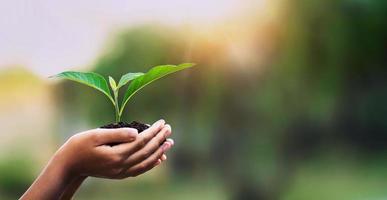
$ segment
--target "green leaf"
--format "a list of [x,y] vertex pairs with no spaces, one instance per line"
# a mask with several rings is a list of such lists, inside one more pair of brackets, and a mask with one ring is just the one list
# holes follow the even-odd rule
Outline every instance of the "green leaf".
[[125,106],[128,101],[134,94],[147,85],[158,79],[159,79],[167,75],[184,69],[189,68],[195,65],[194,63],[183,63],[185,64],[175,65],[162,65],[154,67],[145,74],[138,77],[133,80],[129,85],[127,89],[121,105],[120,112],[121,115],[123,111]]
[[140,72],[136,73],[128,73],[122,76],[119,82],[118,87],[119,88],[125,85],[130,81],[142,75],[144,75],[144,73]]
[[98,90],[106,95],[110,100],[113,104],[115,104],[110,92],[108,85],[104,77],[96,73],[92,73],[92,72],[87,73],[71,71],[67,71],[50,77],[51,78],[55,77],[60,78],[62,78],[81,83],[91,87]]
[[110,76],[109,77],[109,82],[111,87],[113,91],[116,91],[117,87],[115,80]]

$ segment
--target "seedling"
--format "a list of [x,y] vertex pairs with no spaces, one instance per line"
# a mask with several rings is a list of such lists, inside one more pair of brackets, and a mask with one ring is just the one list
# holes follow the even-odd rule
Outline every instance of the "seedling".
[[[99,74],[91,72],[85,72],[66,71],[53,76],[54,77],[62,78],[81,83],[91,87],[101,92],[107,96],[113,105],[115,110],[115,122],[117,123],[121,122],[121,117],[125,107],[127,103],[137,92],[150,83],[167,75],[196,65],[192,63],[186,63],[178,65],[162,65],[154,67],[146,73],[136,72],[138,73],[128,73],[122,76],[118,83],[109,75],[109,80],[110,90],[107,82],[105,78]],[[119,90],[127,84],[129,84],[127,88],[121,103],[119,103]]]

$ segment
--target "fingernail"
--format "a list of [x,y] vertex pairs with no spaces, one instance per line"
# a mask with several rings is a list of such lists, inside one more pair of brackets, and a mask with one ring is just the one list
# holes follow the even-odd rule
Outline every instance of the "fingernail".
[[169,130],[166,132],[166,137],[170,136],[172,132],[171,131],[171,126],[168,124],[167,124],[163,127]]
[[128,136],[129,139],[128,140],[129,142],[133,142],[136,138],[136,135],[138,135],[138,130],[133,128],[123,128]]
[[138,134],[138,130],[134,128],[124,128],[128,133],[129,134],[132,132],[134,132]]
[[171,144],[167,142],[165,142],[163,146],[163,150],[166,151],[170,149],[171,148]]
[[167,157],[164,153],[161,158],[162,161],[164,161],[168,158]]
[[166,141],[170,143],[172,144],[170,145],[174,145],[174,140],[170,138],[169,137]]
[[161,119],[157,121],[152,125],[159,126],[165,123],[166,122],[162,119]]

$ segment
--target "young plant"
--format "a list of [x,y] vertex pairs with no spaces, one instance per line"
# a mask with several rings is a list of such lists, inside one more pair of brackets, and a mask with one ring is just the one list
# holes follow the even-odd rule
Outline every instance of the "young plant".
[[[152,82],[165,76],[184,69],[189,68],[196,64],[190,63],[186,63],[178,65],[162,65],[154,67],[146,73],[136,72],[138,73],[128,73],[122,76],[118,83],[109,75],[109,84],[113,94],[113,96],[110,90],[106,79],[102,76],[96,73],[91,72],[83,73],[84,72],[66,71],[50,77],[55,77],[62,78],[70,80],[84,84],[93,88],[101,92],[107,96],[113,105],[115,109],[115,119],[116,123],[120,122],[122,114],[127,103],[131,98],[135,94],[144,87]],[[118,99],[119,93],[119,89],[126,85],[129,83],[123,98],[120,105]]]

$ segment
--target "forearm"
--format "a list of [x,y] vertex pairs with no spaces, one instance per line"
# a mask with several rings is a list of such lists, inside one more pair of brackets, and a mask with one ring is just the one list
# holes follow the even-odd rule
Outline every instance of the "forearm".
[[68,170],[67,170],[65,165],[57,158],[53,158],[47,165],[38,177],[30,187],[20,199],[23,200],[33,200],[37,199],[42,200],[52,200],[59,199],[61,195],[62,195],[66,188],[75,178],[69,174]]
[[73,180],[65,189],[62,195],[61,194],[60,200],[71,200],[73,196],[80,186],[84,181],[87,177],[85,176],[81,176],[74,179]]

